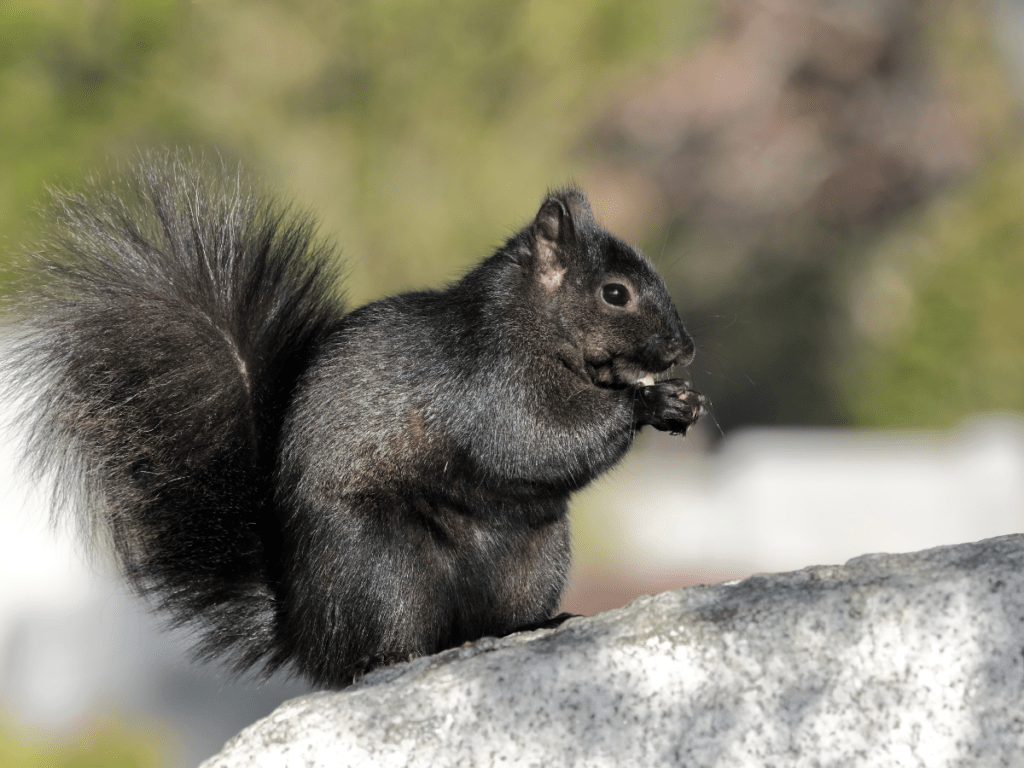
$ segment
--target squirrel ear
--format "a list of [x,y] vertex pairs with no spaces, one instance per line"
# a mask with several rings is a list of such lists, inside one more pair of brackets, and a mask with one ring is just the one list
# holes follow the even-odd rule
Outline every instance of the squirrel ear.
[[542,286],[550,290],[556,290],[561,283],[565,272],[565,267],[560,256],[561,250],[569,238],[573,236],[573,227],[570,213],[562,200],[555,196],[549,196],[541,206],[530,228],[531,248],[536,276]]
[[547,198],[536,215],[532,228],[535,238],[545,240],[553,244],[557,244],[565,237],[567,224],[571,226],[569,214],[563,202],[557,197],[552,196]]

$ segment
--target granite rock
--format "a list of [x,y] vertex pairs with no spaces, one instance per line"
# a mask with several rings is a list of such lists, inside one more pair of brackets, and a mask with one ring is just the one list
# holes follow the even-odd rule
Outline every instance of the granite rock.
[[638,600],[621,609],[570,621],[558,628],[493,639],[375,672],[345,691],[298,697],[241,733],[202,768],[246,766],[664,766],[979,766],[1024,764],[1024,536],[1014,535],[910,554],[862,556],[842,566],[817,567],[712,586],[692,587]]

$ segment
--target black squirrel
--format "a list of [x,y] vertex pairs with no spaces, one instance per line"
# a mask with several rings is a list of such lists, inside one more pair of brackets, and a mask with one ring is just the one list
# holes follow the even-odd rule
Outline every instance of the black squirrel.
[[9,365],[27,406],[28,456],[37,469],[54,478],[57,504],[76,507],[89,528],[110,540],[127,580],[179,624],[197,629],[199,658],[225,657],[235,670],[291,668],[316,687],[341,688],[370,668],[547,622],[557,608],[570,566],[568,497],[620,460],[642,425],[684,434],[703,412],[705,399],[670,370],[689,363],[695,350],[664,284],[647,258],[597,225],[584,192],[571,187],[548,194],[532,222],[446,290],[401,293],[346,312],[338,295],[333,250],[316,239],[312,219],[266,198],[226,164],[173,153],[147,155],[130,170],[75,193],[56,193],[48,238],[29,258],[32,282]]

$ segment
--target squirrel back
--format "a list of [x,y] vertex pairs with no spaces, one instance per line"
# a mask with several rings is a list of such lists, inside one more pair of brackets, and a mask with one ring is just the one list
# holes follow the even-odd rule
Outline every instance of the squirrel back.
[[12,368],[21,391],[33,393],[26,414],[29,458],[58,485],[57,503],[77,506],[81,520],[111,542],[127,580],[178,623],[198,629],[200,658],[227,657],[236,669],[290,667],[315,685],[340,688],[367,669],[548,621],[557,607],[569,567],[568,497],[621,458],[641,425],[683,433],[702,413],[704,398],[668,372],[691,359],[694,350],[661,279],[643,256],[596,225],[584,194],[573,188],[549,195],[532,223],[448,289],[396,295],[346,313],[337,297],[331,251],[314,240],[312,222],[252,193],[237,173],[173,155],[149,157],[125,179],[95,183],[84,193],[57,196],[50,240],[34,253],[33,268],[42,278],[20,324]]

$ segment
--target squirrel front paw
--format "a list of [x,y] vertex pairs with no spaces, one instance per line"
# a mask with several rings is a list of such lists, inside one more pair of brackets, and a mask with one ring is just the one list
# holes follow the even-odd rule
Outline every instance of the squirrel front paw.
[[706,399],[704,395],[690,388],[690,382],[683,379],[671,379],[648,386],[643,386],[637,389],[634,402],[637,424],[642,425],[648,424],[659,430],[679,434],[685,434],[688,428],[693,425],[706,410]]

